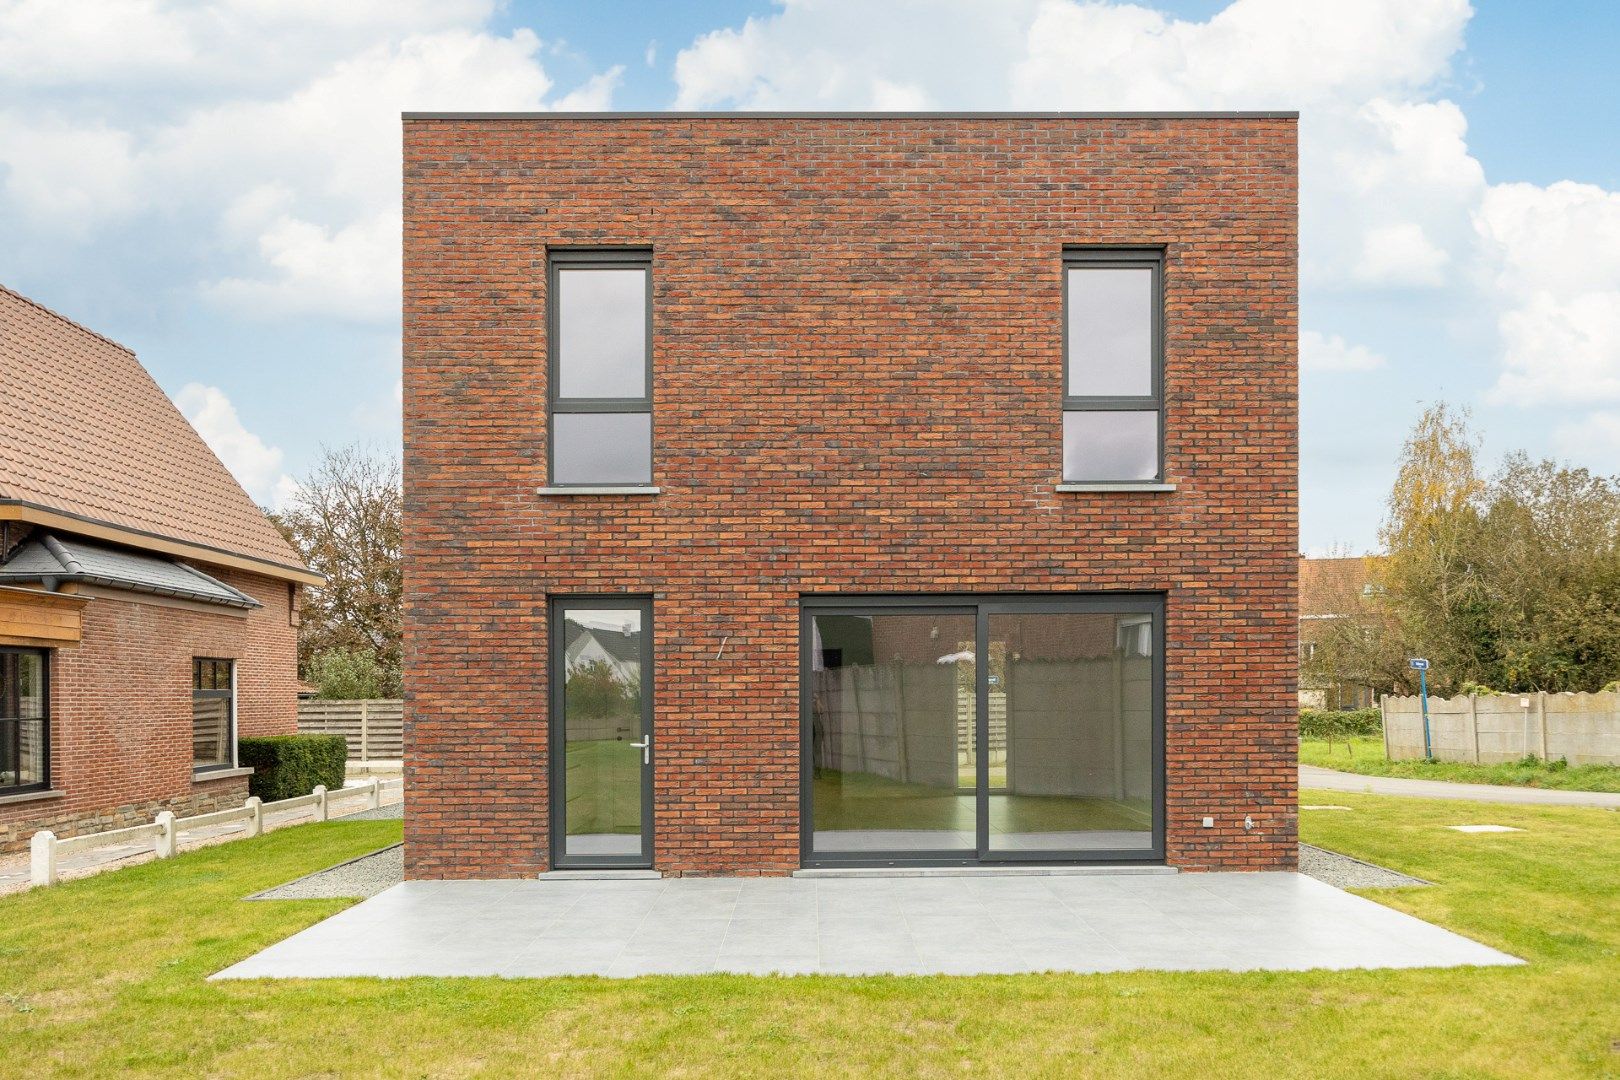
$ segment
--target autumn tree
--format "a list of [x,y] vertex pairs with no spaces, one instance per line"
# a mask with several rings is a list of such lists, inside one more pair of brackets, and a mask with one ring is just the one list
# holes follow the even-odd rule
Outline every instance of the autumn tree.
[[1370,567],[1373,586],[1365,597],[1343,599],[1346,616],[1324,627],[1304,673],[1322,680],[1334,677],[1412,692],[1417,686],[1406,657],[1427,656],[1431,689],[1447,695],[1479,686],[1507,692],[1598,690],[1620,677],[1620,480],[1513,452],[1490,479],[1481,478],[1477,462],[1479,442],[1469,428],[1467,415],[1440,404],[1425,410],[1405,445],[1380,536],[1387,554]]
[[399,460],[359,444],[336,449],[324,447],[319,459],[276,522],[312,568],[326,577],[326,585],[305,589],[299,641],[299,669],[329,697],[398,697],[401,666],[402,499]]

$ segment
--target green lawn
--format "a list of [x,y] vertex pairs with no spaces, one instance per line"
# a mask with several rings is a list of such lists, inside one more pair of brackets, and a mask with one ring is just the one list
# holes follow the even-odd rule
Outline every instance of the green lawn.
[[641,785],[642,750],[623,740],[575,740],[568,743],[566,751],[566,769],[567,829],[570,835],[587,834],[637,834],[642,830]]
[[[240,896],[398,839],[398,822],[340,822],[298,827],[0,901],[0,1058],[8,1075],[229,1077],[554,1075],[793,1076],[797,1075],[1095,1077],[1556,1077],[1620,1075],[1620,926],[1620,813],[1578,808],[1534,808],[1390,799],[1312,792],[1305,801],[1350,804],[1352,812],[1306,812],[1306,839],[1439,882],[1434,888],[1378,892],[1376,898],[1530,959],[1525,968],[1419,971],[932,978],[701,978],[369,981],[206,983],[204,976],[343,907],[344,901],[240,902]],[[1521,826],[1523,833],[1466,836],[1440,828],[1463,821]]]
[[1338,739],[1330,746],[1322,740],[1300,740],[1300,759],[1301,763],[1369,775],[1462,782],[1606,792],[1620,792],[1620,767],[1605,765],[1561,766],[1557,763],[1528,759],[1524,762],[1478,765],[1468,763],[1413,760],[1392,761],[1385,758],[1381,737],[1356,737],[1348,744]]

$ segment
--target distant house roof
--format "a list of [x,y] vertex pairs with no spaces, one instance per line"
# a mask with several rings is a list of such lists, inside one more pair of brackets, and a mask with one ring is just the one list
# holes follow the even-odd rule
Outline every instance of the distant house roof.
[[0,568],[0,584],[15,584],[22,581],[78,582],[241,608],[261,607],[254,598],[196,569],[173,560],[137,552],[108,548],[73,539],[60,539],[48,533],[25,542]]
[[1376,586],[1377,566],[1385,556],[1379,555],[1321,558],[1301,557],[1299,565],[1299,611],[1301,619],[1320,619],[1349,614],[1350,601]]
[[310,583],[320,582],[237,482],[128,349],[0,286],[0,520],[20,520]]
[[641,656],[640,649],[640,636],[638,632],[626,632],[599,627],[585,627],[571,620],[565,620],[565,650],[572,652],[577,641],[587,635],[594,641],[611,657],[620,663],[639,664]]

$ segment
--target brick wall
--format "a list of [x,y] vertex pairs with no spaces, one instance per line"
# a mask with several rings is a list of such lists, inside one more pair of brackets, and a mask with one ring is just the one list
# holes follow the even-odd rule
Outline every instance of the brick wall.
[[237,720],[241,736],[296,732],[296,629],[289,624],[289,594],[286,582],[227,568],[197,564],[198,568],[254,597],[264,606],[243,616],[225,609],[168,601],[132,593],[99,594],[83,609],[83,639],[78,645],[51,650],[51,787],[65,794],[57,799],[0,804],[0,852],[25,847],[32,832],[45,827],[65,836],[139,823],[165,807],[183,815],[241,803],[247,792],[246,777],[192,782],[192,657],[205,656],[237,660]]
[[[783,873],[799,865],[798,597],[803,593],[1160,590],[1167,595],[1168,862],[1187,869],[1293,867],[1296,849],[1296,131],[1291,119],[544,119],[405,123],[405,352],[408,873],[411,877],[525,876],[546,867],[546,598],[549,594],[634,592],[655,597],[657,866],[676,873]],[[598,244],[654,248],[656,497],[545,497],[546,246]],[[1074,244],[1165,245],[1167,474],[1175,493],[1061,493],[1061,249]]]

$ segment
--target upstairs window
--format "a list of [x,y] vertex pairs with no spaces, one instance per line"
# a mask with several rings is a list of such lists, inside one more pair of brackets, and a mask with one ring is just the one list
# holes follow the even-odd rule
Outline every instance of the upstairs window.
[[235,765],[234,684],[234,662],[228,659],[196,658],[193,662],[193,742],[195,771],[229,768]]
[[550,483],[555,486],[650,485],[652,481],[651,344],[651,254],[648,250],[560,250],[551,253],[549,285],[550,399]]
[[1075,249],[1065,252],[1063,478],[1065,482],[1130,484],[1162,480],[1162,253],[1156,250]]
[[48,653],[38,649],[0,648],[0,796],[45,789],[49,787],[49,718]]

